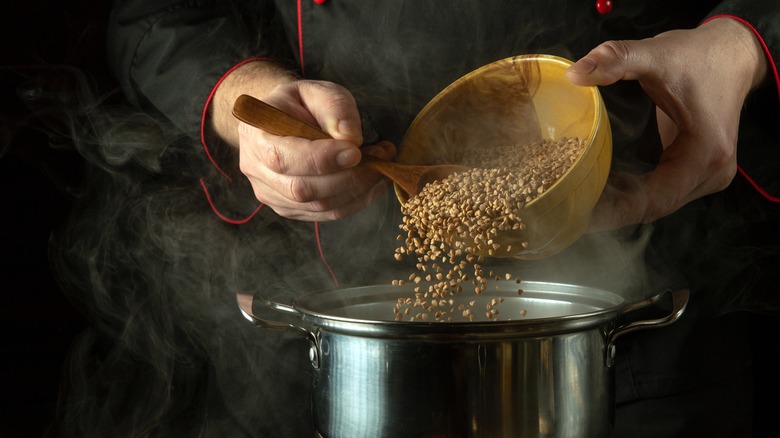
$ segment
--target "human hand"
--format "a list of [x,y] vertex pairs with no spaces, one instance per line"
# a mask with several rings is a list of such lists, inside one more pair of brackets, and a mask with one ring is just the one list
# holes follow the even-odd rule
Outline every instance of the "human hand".
[[672,213],[693,200],[727,188],[737,172],[736,147],[741,108],[748,93],[766,77],[767,68],[765,56],[758,40],[746,26],[730,18],[716,18],[692,30],[673,30],[645,40],[604,42],[574,64],[566,74],[573,83],[581,85],[608,85],[620,80],[637,80],[656,105],[658,128],[663,148],[658,165],[651,173],[638,178],[629,178],[625,175],[612,175],[618,182],[608,184],[594,211],[591,221],[591,230],[615,229],[627,225],[651,222]]
[[240,169],[250,181],[257,199],[271,208],[280,216],[301,220],[319,221],[339,219],[357,212],[384,192],[388,184],[381,176],[369,168],[357,165],[364,153],[391,160],[396,154],[395,145],[387,142],[359,147],[362,142],[360,119],[354,98],[346,89],[331,82],[302,80],[282,83],[262,98],[265,102],[297,118],[320,128],[334,138],[312,141],[302,138],[277,136],[243,123],[238,124]]

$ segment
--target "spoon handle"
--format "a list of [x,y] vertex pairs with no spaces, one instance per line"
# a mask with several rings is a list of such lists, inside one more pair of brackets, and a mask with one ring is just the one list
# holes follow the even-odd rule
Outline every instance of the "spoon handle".
[[233,115],[238,119],[257,128],[264,130],[275,135],[284,136],[290,136],[304,138],[311,140],[326,139],[333,138],[318,128],[300,120],[260,100],[248,95],[240,95],[236,100],[233,107]]

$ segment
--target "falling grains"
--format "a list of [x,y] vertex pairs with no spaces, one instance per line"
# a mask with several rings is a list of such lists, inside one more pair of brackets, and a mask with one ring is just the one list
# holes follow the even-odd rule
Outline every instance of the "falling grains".
[[[464,148],[462,163],[474,167],[468,171],[454,174],[442,180],[427,184],[418,195],[411,198],[402,206],[403,218],[399,240],[404,243],[393,254],[396,260],[414,257],[417,271],[423,274],[413,273],[408,277],[409,281],[429,284],[428,291],[414,300],[399,300],[395,307],[396,320],[401,320],[408,312],[410,306],[417,309],[414,319],[426,321],[430,315],[436,321],[448,320],[455,310],[442,309],[438,304],[445,300],[454,304],[453,297],[470,288],[478,296],[486,290],[488,281],[514,280],[517,285],[521,280],[509,273],[501,275],[490,271],[485,275],[483,271],[484,254],[491,256],[511,254],[512,245],[504,246],[494,237],[505,231],[523,231],[527,226],[521,219],[524,206],[549,189],[574,163],[583,149],[584,141],[574,138],[564,138],[558,141],[542,140],[525,145],[512,145],[491,149],[491,153]],[[467,306],[459,305],[457,312],[470,321],[474,321],[473,300]],[[484,314],[487,320],[497,320],[498,310],[493,299]],[[528,249],[528,242],[519,242],[519,246]],[[523,291],[519,287],[516,295],[521,295]],[[402,279],[392,283],[402,285]],[[522,308],[520,316],[527,314]]]

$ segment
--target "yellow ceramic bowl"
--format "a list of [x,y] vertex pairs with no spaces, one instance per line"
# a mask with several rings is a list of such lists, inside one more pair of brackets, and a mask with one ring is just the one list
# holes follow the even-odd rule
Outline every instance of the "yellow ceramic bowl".
[[[563,58],[547,55],[524,55],[505,59],[484,66],[455,81],[435,97],[418,115],[403,138],[397,161],[410,164],[460,163],[465,161],[459,151],[477,146],[489,155],[491,145],[524,144],[541,139],[556,140],[565,137],[587,138],[587,144],[573,166],[548,190],[525,206],[522,217],[527,226],[525,231],[503,232],[500,237],[501,244],[512,244],[513,251],[505,255],[525,259],[538,259],[552,255],[568,247],[587,230],[591,212],[605,185],[611,164],[612,144],[611,128],[603,101],[597,88],[573,85],[564,74],[571,62]],[[406,195],[396,187],[396,194],[401,202],[406,202]],[[521,246],[522,241],[528,243],[527,249]]]

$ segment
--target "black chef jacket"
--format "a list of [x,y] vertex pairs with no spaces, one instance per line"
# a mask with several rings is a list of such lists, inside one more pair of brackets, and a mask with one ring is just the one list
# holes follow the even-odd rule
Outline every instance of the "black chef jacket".
[[[459,76],[493,61],[518,54],[547,53],[575,60],[606,40],[650,38],[666,30],[693,27],[711,16],[725,15],[745,21],[765,44],[770,80],[750,97],[743,116],[737,159],[743,172],[726,191],[692,203],[677,213],[656,223],[648,249],[648,264],[670,267],[683,284],[692,290],[692,300],[682,319],[668,328],[631,334],[619,343],[616,370],[616,436],[750,436],[751,385],[748,336],[743,310],[772,310],[777,294],[778,239],[775,230],[780,212],[776,199],[780,196],[780,149],[771,131],[778,120],[777,70],[780,60],[780,5],[774,0],[615,1],[610,13],[599,13],[593,0],[545,1],[432,1],[364,2],[356,0],[198,1],[158,0],[154,1],[116,2],[109,30],[109,56],[113,70],[129,100],[140,108],[166,116],[179,131],[198,139],[210,95],[220,78],[233,66],[250,58],[270,59],[297,71],[302,77],[337,82],[354,93],[362,118],[365,140],[389,139],[397,143],[414,116],[433,96]],[[636,84],[628,82],[601,88],[612,124],[616,159],[652,164],[657,149],[653,105]],[[235,415],[235,420],[261,436],[310,436],[305,411],[269,415]],[[250,195],[223,207],[238,218],[249,214],[257,203]],[[338,224],[322,224],[323,247],[337,248]],[[292,406],[305,409],[307,396],[274,394],[265,397],[300,398]],[[330,265],[340,276],[350,275],[339,271],[339,257],[334,254]],[[211,173],[206,182],[216,188],[222,176]],[[222,166],[231,171],[229,158]]]

